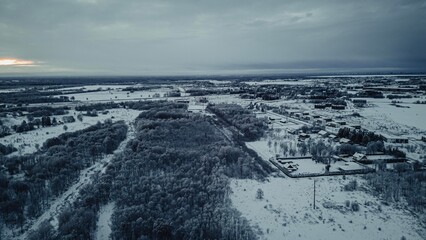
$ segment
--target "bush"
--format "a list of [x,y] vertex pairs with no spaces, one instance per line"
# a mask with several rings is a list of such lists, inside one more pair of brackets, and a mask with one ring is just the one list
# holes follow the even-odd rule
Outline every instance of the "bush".
[[359,204],[356,202],[352,202],[351,206],[351,210],[354,212],[358,212],[360,208]]
[[344,187],[344,190],[347,191],[353,191],[357,189],[357,181],[355,180],[350,181],[348,184],[347,183]]
[[264,194],[263,190],[259,188],[256,193],[256,199],[263,199],[264,195]]

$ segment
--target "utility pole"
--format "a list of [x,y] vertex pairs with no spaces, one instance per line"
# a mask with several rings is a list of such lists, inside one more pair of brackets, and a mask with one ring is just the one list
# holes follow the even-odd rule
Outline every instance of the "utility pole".
[[314,188],[313,203],[313,208],[316,209],[315,202],[316,188],[316,180],[314,180]]

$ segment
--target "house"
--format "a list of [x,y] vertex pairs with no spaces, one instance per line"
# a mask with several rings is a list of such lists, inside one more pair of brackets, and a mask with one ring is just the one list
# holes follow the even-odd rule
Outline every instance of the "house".
[[315,104],[314,107],[316,109],[325,109],[326,107],[326,105],[322,104]]
[[422,136],[422,139],[420,139],[424,142],[426,142],[426,136]]
[[367,100],[363,99],[352,99],[352,102],[355,104],[366,104],[367,102]]
[[331,108],[335,110],[344,110],[345,108],[345,106],[343,105],[332,105]]
[[300,135],[299,133],[299,140],[304,140],[310,137],[310,135],[305,133],[301,133]]
[[298,170],[298,166],[295,164],[290,164],[285,167],[285,168],[291,172]]
[[345,121],[338,121],[335,123],[337,123],[342,126],[347,124],[346,123]]
[[288,171],[293,172],[297,170],[298,170],[298,166],[299,166],[298,164],[294,164],[293,161],[280,161],[278,162],[282,164],[284,168],[286,168]]
[[343,144],[347,144],[351,142],[351,140],[346,138],[342,138],[338,141]]
[[385,142],[392,143],[408,143],[408,138],[404,137],[396,136],[385,134],[381,134],[383,137]]
[[364,154],[358,153],[358,152],[353,155],[353,160],[356,161],[365,161],[367,160],[367,156]]
[[322,130],[318,132],[318,136],[319,135],[323,137],[327,137],[328,136],[328,132],[327,132],[323,130]]

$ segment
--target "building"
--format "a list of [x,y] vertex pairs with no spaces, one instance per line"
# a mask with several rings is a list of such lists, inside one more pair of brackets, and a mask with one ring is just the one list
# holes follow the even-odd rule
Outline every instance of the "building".
[[315,104],[314,107],[316,109],[325,109],[326,107],[326,105],[322,104]]
[[358,153],[359,152],[355,153],[352,157],[354,162],[355,161],[365,161],[367,160],[367,156],[364,154]]
[[342,126],[347,124],[346,123],[345,121],[344,121],[337,121],[335,122]]
[[343,105],[332,105],[331,108],[335,110],[344,110],[345,108],[345,106]]
[[304,140],[310,137],[310,135],[305,133],[301,133],[300,135],[299,133],[299,140]]
[[318,132],[318,136],[319,135],[323,137],[327,137],[328,136],[328,132],[323,130],[322,130]]
[[367,102],[367,100],[363,99],[352,99],[352,102],[355,104],[366,104]]
[[339,141],[340,143],[344,144],[348,144],[352,141],[349,139],[345,138],[341,138]]
[[404,137],[396,136],[385,134],[381,134],[383,137],[385,142],[392,143],[407,143],[409,142],[408,138]]

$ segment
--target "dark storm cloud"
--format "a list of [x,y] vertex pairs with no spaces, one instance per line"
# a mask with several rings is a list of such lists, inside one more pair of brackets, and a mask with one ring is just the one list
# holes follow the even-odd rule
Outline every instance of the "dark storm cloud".
[[199,1],[75,0],[0,0],[0,56],[27,59],[40,63],[38,67],[26,68],[0,68],[0,73],[26,71],[107,74],[145,74],[191,72],[219,72],[223,70],[305,69],[364,68],[389,68],[411,70],[425,70],[426,57],[426,15],[426,1],[377,0],[373,1],[294,1],[263,1],[237,0]]

